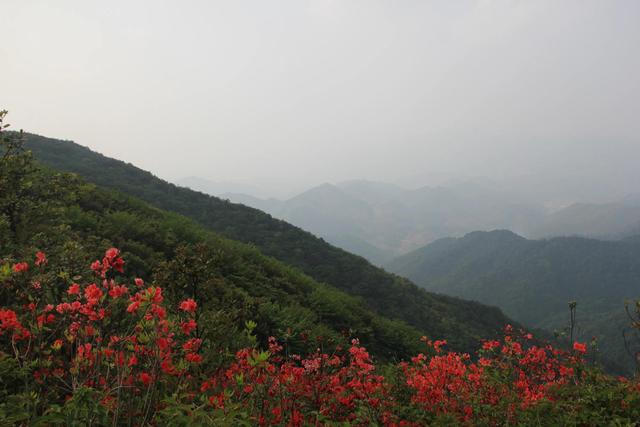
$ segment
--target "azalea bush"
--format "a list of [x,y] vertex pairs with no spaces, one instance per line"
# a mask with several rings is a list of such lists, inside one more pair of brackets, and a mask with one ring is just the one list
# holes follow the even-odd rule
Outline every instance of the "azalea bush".
[[147,283],[138,278],[124,284],[125,263],[118,249],[111,248],[90,266],[90,280],[77,280],[84,276],[55,269],[43,252],[35,251],[31,260],[0,260],[0,417],[6,424],[41,425],[190,425],[195,424],[270,425],[320,425],[338,423],[365,425],[484,424],[488,425],[559,424],[599,425],[605,423],[632,424],[640,420],[640,387],[637,381],[612,378],[585,363],[586,345],[576,342],[568,352],[537,341],[529,334],[506,326],[504,339],[484,341],[476,355],[446,351],[446,341],[423,338],[424,351],[409,360],[393,364],[376,365],[364,347],[354,338],[349,346],[327,353],[291,354],[275,336],[270,338],[266,347],[261,349],[252,333],[257,324],[246,322],[246,347],[237,350],[234,358],[224,366],[207,362],[209,354],[219,351],[218,344],[206,338],[207,324],[199,324],[199,302],[192,298],[167,300],[162,286]]

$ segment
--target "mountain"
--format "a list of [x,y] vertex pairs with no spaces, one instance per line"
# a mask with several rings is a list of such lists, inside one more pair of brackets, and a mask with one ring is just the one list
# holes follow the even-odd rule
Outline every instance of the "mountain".
[[633,198],[629,196],[620,202],[603,204],[581,203],[573,204],[547,216],[541,226],[531,234],[537,237],[568,236],[578,236],[608,239],[618,239],[640,233],[640,204],[635,204]]
[[325,184],[315,187],[287,200],[265,200],[246,195],[232,194],[224,195],[232,201],[259,209],[311,232],[338,246],[363,256],[375,264],[381,265],[397,256],[411,251],[439,238],[450,236],[460,236],[470,231],[505,227],[527,233],[542,222],[545,212],[540,206],[530,204],[516,195],[505,193],[494,189],[488,185],[462,181],[449,181],[446,186],[430,187],[409,190],[392,184],[362,180],[353,180],[334,184]]
[[620,365],[630,369],[631,361],[625,350],[622,332],[629,324],[625,311],[625,300],[640,298],[640,240],[609,241],[572,237],[564,237],[545,240],[528,240],[509,231],[499,230],[490,232],[472,232],[461,238],[448,238],[439,240],[390,262],[386,267],[391,271],[409,278],[430,291],[466,298],[498,306],[509,316],[528,326],[550,330],[559,330],[567,326],[569,317],[567,302],[577,301],[577,322],[584,340],[597,335],[604,354]]
[[309,233],[260,211],[168,183],[130,164],[103,156],[73,142],[57,140],[35,135],[27,135],[27,146],[39,161],[50,167],[79,174],[92,183],[136,197],[156,207],[189,217],[204,227],[227,238],[254,245],[262,252],[300,270],[318,282],[327,284],[361,299],[365,307],[387,318],[402,320],[428,336],[448,339],[452,348],[471,352],[480,338],[496,335],[509,320],[497,309],[473,302],[426,292],[407,280],[375,267],[362,258],[335,247]]
[[242,183],[226,181],[220,182],[210,180],[195,176],[191,176],[180,179],[176,183],[177,185],[189,188],[209,194],[217,196],[221,196],[226,193],[249,194],[259,195],[265,192],[263,190],[254,186]]

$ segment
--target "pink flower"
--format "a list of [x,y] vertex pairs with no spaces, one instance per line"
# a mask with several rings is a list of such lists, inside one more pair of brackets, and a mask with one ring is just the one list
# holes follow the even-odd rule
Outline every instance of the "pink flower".
[[144,286],[144,282],[143,279],[139,278],[135,278],[134,282],[137,287],[141,287]]

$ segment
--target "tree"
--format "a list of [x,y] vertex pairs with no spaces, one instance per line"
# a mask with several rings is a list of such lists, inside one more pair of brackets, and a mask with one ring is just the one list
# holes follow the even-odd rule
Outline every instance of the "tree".
[[26,151],[23,146],[23,132],[10,132],[6,130],[10,125],[4,122],[8,110],[1,110],[0,115],[0,238],[16,241],[21,219],[21,214],[24,209],[26,201],[25,195],[29,190],[29,182],[27,178],[33,171],[33,163],[31,153]]

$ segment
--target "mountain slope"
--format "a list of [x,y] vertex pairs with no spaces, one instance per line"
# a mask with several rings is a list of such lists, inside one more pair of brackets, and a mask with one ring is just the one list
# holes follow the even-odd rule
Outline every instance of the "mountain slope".
[[[421,332],[400,321],[392,321],[373,312],[359,299],[313,280],[295,269],[262,254],[254,247],[226,239],[181,216],[160,210],[132,197],[99,188],[76,177],[49,170],[34,171],[23,174],[22,184],[6,189],[3,180],[0,208],[8,205],[15,194],[21,193],[21,204],[10,217],[4,215],[5,210],[0,210],[0,266],[15,258],[30,258],[35,251],[44,251],[52,262],[73,268],[89,265],[110,247],[119,247],[126,261],[126,272],[130,283],[137,276],[162,287],[173,305],[187,297],[197,297],[203,329],[213,333],[207,339],[217,342],[242,341],[245,321],[257,321],[257,332],[264,344],[271,335],[286,337],[291,350],[315,350],[321,337],[328,346],[346,345],[352,336],[370,345],[373,353],[385,360],[408,357],[419,350]],[[56,286],[45,291],[58,293],[80,277],[68,278],[56,271],[53,276]],[[15,296],[0,292],[0,307],[12,303]],[[90,271],[85,273],[89,280],[96,280]]]
[[585,339],[595,335],[600,338],[603,350],[620,363],[629,365],[621,333],[628,323],[624,309],[625,300],[640,298],[640,241],[631,239],[624,241],[604,241],[582,238],[555,238],[547,240],[527,240],[508,231],[475,232],[458,239],[442,239],[395,260],[386,266],[392,271],[404,275],[429,290],[497,305],[508,315],[528,326],[551,330],[564,328],[568,323],[568,301],[578,302],[578,323]]
[[69,141],[61,141],[34,135],[27,135],[27,146],[42,163],[60,170],[77,173],[93,183],[137,197],[157,207],[181,214],[193,219],[205,227],[231,239],[256,245],[262,252],[299,269],[317,281],[329,284],[352,295],[362,298],[367,307],[389,318],[403,320],[429,336],[448,339],[453,348],[472,352],[478,339],[493,336],[509,321],[499,310],[476,303],[425,292],[407,280],[393,275],[373,266],[362,258],[345,252],[300,229],[260,211],[170,184],[125,162],[108,158]]

